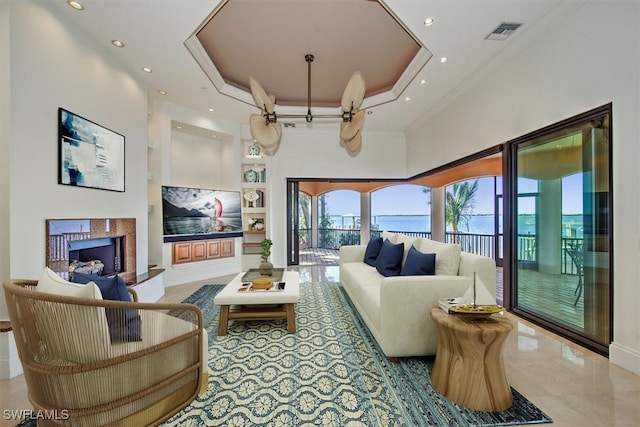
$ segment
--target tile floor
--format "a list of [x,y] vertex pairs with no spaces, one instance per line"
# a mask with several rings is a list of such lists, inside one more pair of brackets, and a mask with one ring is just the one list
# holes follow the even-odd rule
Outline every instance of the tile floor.
[[[514,328],[507,340],[504,353],[507,375],[511,385],[535,404],[554,420],[553,426],[568,427],[640,426],[640,377],[609,362],[606,358],[579,347],[572,343],[512,315],[506,314],[514,322]],[[0,380],[0,409],[30,409],[24,379],[20,376],[10,380]],[[339,280],[338,266],[299,266],[301,282],[318,282]],[[235,275],[230,275],[167,288],[163,301],[179,302],[204,283],[226,283]],[[0,417],[0,426],[14,426],[15,422],[10,422]]]

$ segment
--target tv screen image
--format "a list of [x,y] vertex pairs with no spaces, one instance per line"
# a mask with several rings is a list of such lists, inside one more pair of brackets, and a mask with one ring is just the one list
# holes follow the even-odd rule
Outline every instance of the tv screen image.
[[238,237],[242,235],[241,198],[239,191],[232,191],[166,186],[162,186],[163,233],[165,242],[211,238]]

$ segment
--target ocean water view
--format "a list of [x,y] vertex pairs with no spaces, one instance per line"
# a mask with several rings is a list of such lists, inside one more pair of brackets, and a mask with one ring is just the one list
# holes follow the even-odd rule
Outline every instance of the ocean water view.
[[[378,230],[399,231],[424,232],[431,232],[431,217],[427,215],[381,215],[373,216],[371,222],[372,228],[376,226]],[[459,232],[465,233],[484,234],[493,235],[495,227],[495,215],[470,215],[467,223],[459,224]],[[562,237],[583,237],[583,216],[579,214],[562,215]],[[330,216],[332,228],[345,229],[360,229],[360,216],[337,216]],[[519,215],[518,222],[518,235],[536,235],[536,215],[531,214]],[[447,225],[447,231],[451,231],[451,227]]]

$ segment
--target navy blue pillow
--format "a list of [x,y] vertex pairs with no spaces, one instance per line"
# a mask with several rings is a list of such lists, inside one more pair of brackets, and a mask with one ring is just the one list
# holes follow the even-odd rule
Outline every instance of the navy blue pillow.
[[403,267],[400,274],[404,276],[415,275],[435,275],[435,263],[436,253],[423,253],[419,251],[413,245],[409,251]]
[[383,242],[382,236],[381,237],[371,239],[367,245],[365,252],[364,258],[364,262],[369,265],[375,267],[377,257],[382,246]]
[[404,243],[394,244],[386,238],[382,245],[377,258],[375,266],[379,273],[386,277],[399,275],[401,271],[402,260],[404,252]]
[[[126,309],[106,308],[105,312],[111,340],[112,342],[127,341],[141,341],[141,319],[136,309]],[[82,284],[93,282],[97,285],[101,292],[103,299],[107,300],[122,301],[132,301],[131,297],[126,287],[126,282],[118,275],[111,277],[74,272],[71,276],[71,282]]]

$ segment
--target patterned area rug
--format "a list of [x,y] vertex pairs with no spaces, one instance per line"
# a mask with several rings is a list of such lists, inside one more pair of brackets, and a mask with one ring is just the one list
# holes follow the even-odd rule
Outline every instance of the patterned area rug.
[[222,285],[205,285],[185,300],[201,307],[209,336],[210,377],[208,390],[202,394],[188,407],[166,422],[166,426],[292,426],[305,425],[352,426],[489,426],[551,423],[552,419],[512,388],[514,404],[509,410],[496,413],[480,412],[461,407],[445,398],[433,388],[430,379],[433,357],[402,358],[396,363],[389,363],[338,283],[301,284],[301,301],[296,307],[297,334],[287,334],[285,320],[231,322],[227,336],[217,337],[218,307],[213,305],[213,297],[222,289]]

